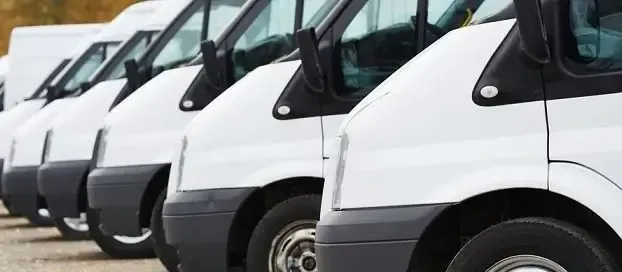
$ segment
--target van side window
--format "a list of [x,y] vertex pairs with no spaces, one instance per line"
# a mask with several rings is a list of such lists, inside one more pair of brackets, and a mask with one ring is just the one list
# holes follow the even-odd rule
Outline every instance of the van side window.
[[569,41],[564,41],[565,48],[564,49],[566,58],[572,62],[585,66],[589,71],[604,72],[622,69],[622,4],[615,0],[570,0],[568,9],[569,13],[568,17],[570,30]]
[[408,0],[369,0],[353,19],[345,30],[339,43],[337,43],[340,60],[340,75],[343,81],[343,88],[334,88],[340,91],[339,95],[349,97],[361,97],[367,94],[415,55],[416,51],[416,35],[414,23],[411,18],[417,13],[418,1]]

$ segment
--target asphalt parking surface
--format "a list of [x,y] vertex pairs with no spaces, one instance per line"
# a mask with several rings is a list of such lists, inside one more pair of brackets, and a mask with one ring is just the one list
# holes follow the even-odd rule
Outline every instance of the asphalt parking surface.
[[88,272],[117,272],[121,271],[142,272],[166,272],[157,260],[153,259],[141,260],[115,260],[102,253],[93,241],[64,241],[61,237],[56,228],[40,228],[29,225],[27,219],[10,217],[4,207],[0,204],[0,272],[8,272],[17,271],[21,272],[34,271],[48,271],[53,272],[57,271]]

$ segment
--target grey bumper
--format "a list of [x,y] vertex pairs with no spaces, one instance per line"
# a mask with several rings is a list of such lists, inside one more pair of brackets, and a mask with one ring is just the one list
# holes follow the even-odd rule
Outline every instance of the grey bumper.
[[258,188],[251,188],[220,189],[199,191],[179,192],[169,196],[165,202],[163,213],[163,223],[167,242],[177,249],[182,268],[184,272],[204,271],[219,272],[229,271],[227,261],[227,246],[230,227],[240,206],[253,191]]
[[37,215],[40,208],[45,208],[45,204],[42,198],[39,196],[37,186],[37,176],[38,166],[21,166],[19,167],[12,167],[7,171],[2,174],[2,179],[1,183],[4,199],[10,201],[10,205],[9,209],[14,213],[26,215]]
[[79,217],[80,211],[84,211],[84,207],[79,207],[80,203],[84,203],[84,199],[85,195],[81,195],[81,192],[84,188],[84,180],[89,168],[89,160],[81,161],[45,162],[38,170],[38,174],[37,178],[39,194],[45,199],[50,215],[57,218],[70,217],[75,218]]
[[369,271],[402,272],[408,271],[412,255],[418,240],[425,229],[437,215],[452,204],[382,208],[374,209],[333,211],[323,217],[317,226],[316,249],[318,264],[318,271],[327,272],[352,272]]
[[87,181],[87,190],[89,206],[99,212],[100,223],[100,227],[103,232],[109,235],[138,236],[142,234],[140,222],[140,209],[143,196],[150,182],[160,169],[168,165],[158,164],[156,165],[147,165],[120,167],[97,168],[90,172]]

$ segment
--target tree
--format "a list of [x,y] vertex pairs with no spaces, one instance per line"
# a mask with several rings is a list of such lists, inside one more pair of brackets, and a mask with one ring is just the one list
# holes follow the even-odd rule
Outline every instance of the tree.
[[107,22],[111,20],[124,9],[137,1],[135,0],[0,0],[0,56],[7,53],[10,35],[13,28],[17,26],[47,25],[54,24],[98,23]]

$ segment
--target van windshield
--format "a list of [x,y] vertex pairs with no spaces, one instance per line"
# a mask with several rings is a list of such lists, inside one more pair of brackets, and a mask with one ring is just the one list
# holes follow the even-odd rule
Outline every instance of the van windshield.
[[101,73],[105,75],[101,80],[102,81],[117,79],[125,77],[125,68],[124,63],[128,60],[137,58],[144,53],[150,44],[157,38],[161,31],[139,31],[123,45],[122,45],[117,54],[106,62],[101,69]]
[[[200,43],[204,38],[209,39],[214,39],[228,24],[237,14],[241,8],[241,4],[235,4],[239,1],[203,1],[202,6],[197,9],[181,26],[156,56],[152,63],[153,67],[160,66],[169,69],[186,62],[194,58],[199,54],[200,48]],[[204,25],[208,25],[207,26],[207,37],[202,37]],[[205,24],[203,20],[207,17],[209,21]],[[204,14],[207,7],[209,10],[209,14]],[[211,4],[209,7],[205,6],[206,2]]]
[[[296,14],[295,10],[298,1],[284,0],[272,0],[258,15],[248,28],[243,33],[241,37],[233,46],[232,60],[234,67],[234,81],[238,81],[248,73],[254,69],[286,55],[290,53],[296,49],[293,37],[296,24]],[[318,24],[327,16],[338,1],[330,0],[305,0],[302,8],[303,18],[303,25],[311,25]]]
[[60,77],[57,77],[51,85],[56,87],[60,92],[65,94],[73,92],[77,89],[81,83],[86,82],[93,73],[106,59],[114,54],[120,45],[120,42],[99,42],[92,45],[72,64],[68,66],[63,73],[60,74]]
[[[339,46],[339,68],[342,72],[336,76],[339,85],[338,91],[340,96],[349,97],[364,97],[372,90],[416,55],[420,50],[429,46],[450,31],[469,25],[476,16],[483,17],[502,11],[510,0],[438,0],[428,1],[427,10],[427,18],[418,18],[417,14],[426,14],[418,9],[426,6],[418,4],[421,0],[369,0],[349,24],[343,34]],[[419,39],[416,31],[418,23],[426,23],[421,27],[425,30],[423,40]]]

